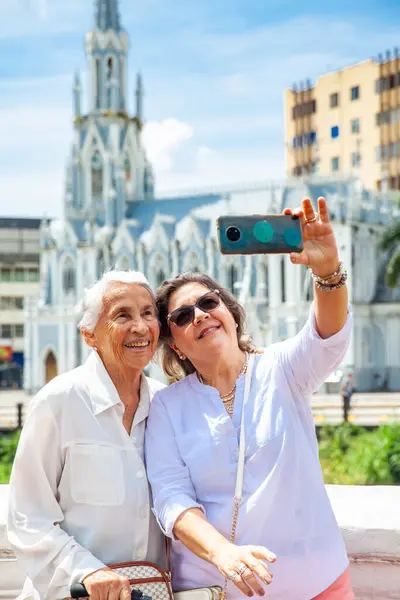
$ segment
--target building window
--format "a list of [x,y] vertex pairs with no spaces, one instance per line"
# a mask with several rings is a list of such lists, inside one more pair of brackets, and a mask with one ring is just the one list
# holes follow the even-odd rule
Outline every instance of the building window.
[[95,104],[97,109],[100,108],[101,83],[101,72],[100,61],[97,57],[95,60],[95,79],[96,77],[95,85],[96,93]]
[[23,309],[23,298],[21,297],[16,297],[15,300],[15,308],[18,309]]
[[331,168],[332,172],[336,172],[339,171],[339,157],[337,156],[333,157],[332,156],[331,163]]
[[355,119],[351,120],[351,133],[354,134],[359,134],[360,132],[360,120],[358,119]]
[[15,271],[15,281],[18,282],[23,282],[25,278],[24,277],[24,270],[20,268],[16,268]]
[[350,91],[350,95],[351,101],[358,100],[360,96],[360,90],[359,86],[353,86]]
[[10,282],[11,280],[11,270],[6,268],[2,268],[0,272],[0,278],[2,282]]
[[28,281],[32,282],[36,282],[39,281],[39,273],[37,269],[29,269],[28,272]]
[[228,288],[232,294],[235,294],[237,291],[238,273],[237,269],[234,265],[230,265],[228,269],[227,276],[227,278]]
[[294,106],[292,110],[292,119],[295,120],[298,118],[301,118],[312,114],[316,112],[316,101],[314,100],[310,100],[310,101],[300,104]]
[[286,302],[286,296],[285,267],[285,257],[282,257],[281,263],[280,268],[281,266],[281,302],[284,303]]
[[101,198],[103,193],[103,161],[100,152],[96,150],[92,155],[91,168],[92,192],[92,198]]
[[74,265],[72,259],[67,258],[64,264],[63,273],[63,289],[66,294],[75,289],[75,270]]
[[11,339],[12,337],[12,326],[7,324],[4,324],[0,326],[0,338],[7,339]]
[[352,152],[351,157],[351,163],[352,167],[359,167],[361,163],[361,155],[359,151],[355,151],[357,152]]
[[334,126],[332,127],[331,128],[331,138],[334,139],[338,138],[339,136],[339,126]]
[[161,268],[159,268],[156,273],[156,287],[157,287],[161,286],[163,282],[167,279],[166,275],[163,269]]
[[22,338],[24,335],[24,325],[22,324],[19,324],[15,325],[15,337],[18,338]]
[[339,103],[339,95],[338,93],[334,93],[330,95],[330,107],[333,108],[338,107]]

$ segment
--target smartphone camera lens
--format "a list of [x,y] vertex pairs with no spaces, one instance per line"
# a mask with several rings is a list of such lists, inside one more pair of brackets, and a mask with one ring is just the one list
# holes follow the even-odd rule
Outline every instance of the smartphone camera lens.
[[241,236],[241,231],[236,227],[232,226],[227,228],[226,233],[227,239],[231,242],[236,242],[240,240]]

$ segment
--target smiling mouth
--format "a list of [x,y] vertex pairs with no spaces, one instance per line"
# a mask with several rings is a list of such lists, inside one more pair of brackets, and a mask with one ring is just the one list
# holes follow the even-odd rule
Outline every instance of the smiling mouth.
[[132,349],[142,349],[147,347],[150,346],[150,342],[149,340],[145,342],[137,342],[123,345],[127,348]]
[[210,327],[202,331],[199,337],[199,339],[202,339],[207,336],[213,333],[219,329],[221,327],[219,326],[212,326],[214,327]]

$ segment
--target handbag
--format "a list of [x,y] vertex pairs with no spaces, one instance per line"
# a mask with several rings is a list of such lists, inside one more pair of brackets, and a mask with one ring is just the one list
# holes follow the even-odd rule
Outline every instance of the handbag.
[[[170,540],[166,538],[166,570],[164,571],[156,564],[144,561],[140,562],[130,562],[107,565],[119,575],[126,577],[129,581],[131,589],[140,590],[144,596],[148,596],[153,600],[225,600],[228,580],[225,579],[224,587],[212,586],[172,592],[170,561]],[[238,514],[242,499],[245,453],[244,408],[249,396],[254,360],[254,354],[250,354],[246,374],[244,394],[241,416],[238,463],[237,470],[232,523],[230,542],[233,543],[235,539]],[[80,583],[71,586],[71,598],[87,598],[87,592],[84,584]]]
[[[255,356],[254,354],[250,354],[246,373],[244,395],[241,414],[238,462],[237,468],[235,492],[233,500],[234,505],[233,510],[232,526],[230,538],[230,542],[233,543],[235,539],[238,515],[240,506],[242,501],[245,454],[245,442],[244,413],[245,405],[248,399],[250,391],[252,374]],[[184,590],[173,593],[175,600],[225,600],[228,581],[229,580],[225,579],[224,587],[214,586]]]
[[[107,565],[111,569],[119,575],[128,578],[131,590],[139,590],[145,596],[149,597],[153,600],[173,600],[170,573],[167,563],[167,572],[163,571],[159,566],[154,563],[143,561],[137,561],[135,562],[129,562]],[[87,591],[83,583],[78,583],[71,586],[71,598],[88,598]]]

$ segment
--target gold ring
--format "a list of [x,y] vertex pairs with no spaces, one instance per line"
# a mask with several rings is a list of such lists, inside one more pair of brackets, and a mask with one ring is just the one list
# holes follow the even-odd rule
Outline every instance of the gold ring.
[[229,578],[231,582],[235,582],[233,581],[237,578],[238,574],[239,573],[234,572],[236,573],[233,573],[232,576],[231,574]]
[[245,571],[246,571],[248,567],[244,565],[239,569],[238,573],[240,577],[241,576],[242,576]]
[[314,217],[311,219],[306,219],[307,223],[311,223],[317,220],[317,218],[314,214]]

